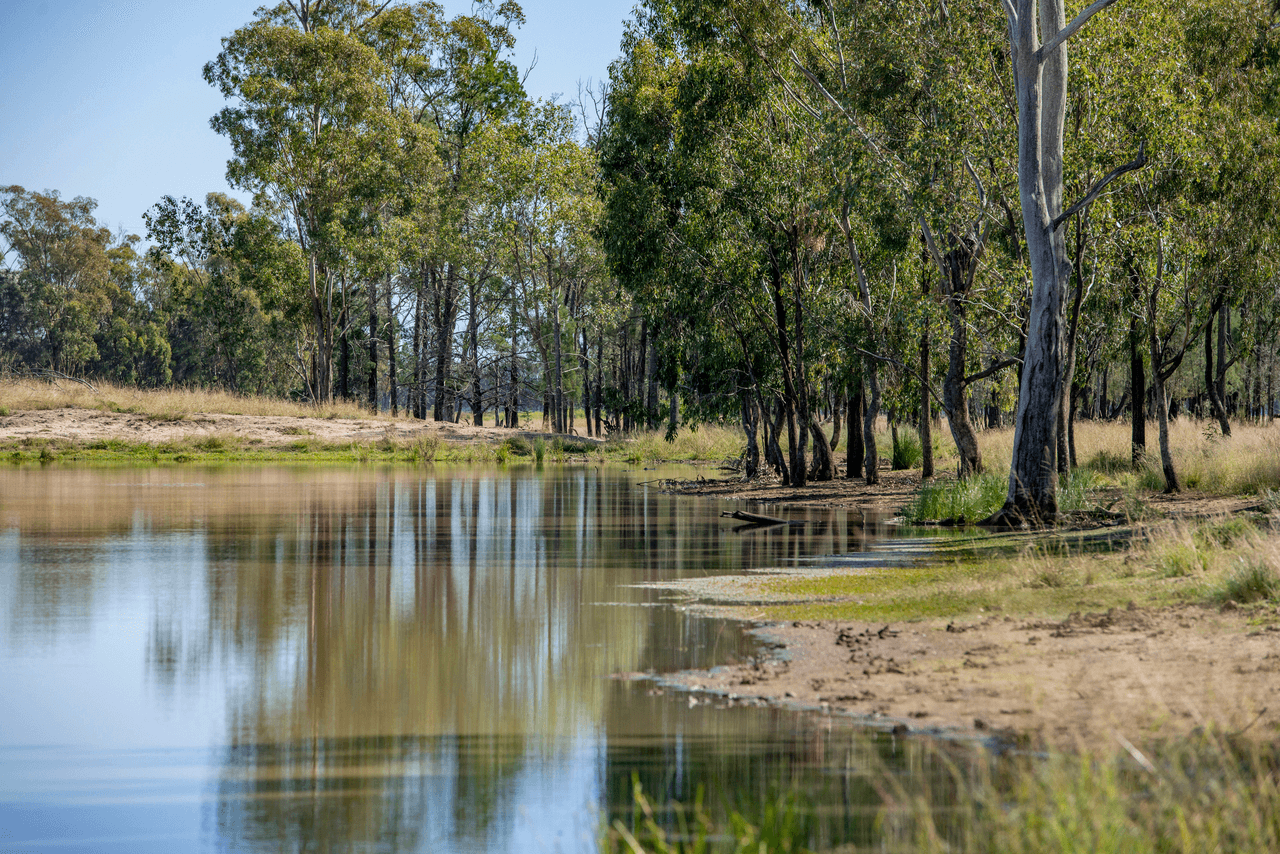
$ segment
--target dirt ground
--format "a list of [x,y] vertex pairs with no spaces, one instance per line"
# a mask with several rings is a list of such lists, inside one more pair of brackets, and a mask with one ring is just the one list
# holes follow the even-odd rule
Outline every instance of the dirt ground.
[[[711,578],[679,586],[694,608],[753,623],[773,652],[763,659],[707,671],[678,674],[668,682],[737,702],[764,701],[856,716],[896,729],[1006,738],[1052,748],[1108,747],[1185,734],[1198,726],[1273,738],[1280,727],[1280,607],[1222,611],[1194,606],[1073,614],[1065,618],[1026,618],[995,614],[969,621],[923,621],[892,625],[839,622],[768,623],[758,620],[759,608],[735,603],[763,601],[757,592],[768,574]],[[737,480],[679,485],[675,491],[759,502],[756,512],[783,515],[785,506],[851,506],[886,517],[898,513],[919,487],[919,472],[881,472],[881,485],[867,488],[860,480],[817,484],[801,492],[775,484],[746,486]],[[1257,499],[1186,493],[1174,496],[1149,495],[1148,502],[1160,514],[1198,518],[1227,515],[1253,508]]]
[[995,735],[1057,749],[1112,746],[1180,735],[1211,724],[1225,730],[1273,737],[1280,722],[1280,609],[1244,614],[1187,607],[1157,610],[1116,610],[1103,614],[1074,614],[1061,621],[994,616],[968,623],[919,622],[894,625],[855,623],[763,624],[759,630],[775,653],[762,660],[673,677],[672,683],[739,701],[753,698],[864,718],[899,729],[953,734]]
[[[712,671],[680,674],[671,681],[731,701],[759,700],[858,716],[902,729],[983,735],[1001,734],[1059,748],[1140,741],[1212,724],[1227,730],[1274,736],[1280,725],[1280,608],[1221,611],[1189,606],[1162,610],[1132,609],[1054,619],[1033,619],[994,614],[962,624],[924,621],[889,626],[854,623],[755,623],[774,651],[765,658]],[[286,444],[303,435],[334,443],[410,439],[425,433],[456,442],[500,441],[512,431],[458,424],[360,419],[200,414],[173,421],[134,414],[85,409],[18,411],[0,418],[0,438],[68,439],[84,442],[112,438],[160,444],[226,434],[269,444]],[[673,492],[751,501],[764,514],[791,505],[856,507],[881,516],[895,516],[919,488],[919,472],[882,472],[879,486],[842,479],[798,490],[768,482],[749,484],[734,478],[667,484]],[[1197,517],[1238,513],[1255,501],[1190,493],[1149,497],[1150,504],[1165,514]],[[719,579],[685,593],[724,616],[752,621],[751,610],[731,605],[768,575]]]
[[[286,445],[304,436],[328,443],[369,442],[385,439],[405,441],[429,434],[451,442],[499,442],[513,434],[507,429],[427,421],[244,415],[196,413],[178,420],[167,420],[146,415],[77,408],[16,411],[0,419],[0,439],[62,439],[83,442],[110,439],[157,444],[201,439],[210,436],[231,436],[268,445]],[[526,436],[542,435],[535,432],[521,432]]]

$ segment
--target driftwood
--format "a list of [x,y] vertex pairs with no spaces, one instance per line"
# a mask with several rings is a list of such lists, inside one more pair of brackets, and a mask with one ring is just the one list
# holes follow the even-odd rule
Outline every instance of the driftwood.
[[789,520],[781,518],[762,515],[739,510],[731,512],[722,512],[720,517],[729,518],[746,523],[751,526],[759,527],[779,525],[804,526],[808,522],[801,520]]

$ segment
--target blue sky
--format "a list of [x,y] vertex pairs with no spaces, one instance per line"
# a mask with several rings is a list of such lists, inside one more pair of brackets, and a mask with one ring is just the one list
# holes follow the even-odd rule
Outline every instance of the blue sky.
[[[224,177],[230,146],[209,129],[208,120],[223,105],[220,96],[201,79],[202,65],[217,56],[221,38],[249,20],[263,0],[142,0],[138,2],[92,2],[88,0],[0,0],[0,186],[20,185],[31,191],[59,190],[65,199],[80,195],[96,198],[99,223],[145,236],[142,213],[166,194],[200,200],[210,191],[230,192]],[[525,26],[519,31],[516,58],[523,70],[537,53],[538,62],[526,84],[535,99],[562,93],[566,99],[576,97],[578,80],[605,80],[609,63],[616,57],[624,20],[630,18],[634,0],[524,0]],[[470,1],[448,0],[443,4],[449,17],[470,10]]]

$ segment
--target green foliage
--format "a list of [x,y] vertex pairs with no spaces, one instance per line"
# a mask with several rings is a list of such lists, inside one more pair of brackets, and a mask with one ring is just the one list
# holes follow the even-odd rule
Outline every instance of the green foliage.
[[717,825],[704,805],[704,789],[699,787],[691,808],[674,803],[665,808],[671,819],[661,815],[644,793],[637,777],[633,776],[633,812],[629,826],[618,818],[603,833],[600,845],[601,851],[631,854],[708,854],[712,852],[731,852],[735,854],[767,854],[773,852],[800,854],[809,850],[805,845],[809,837],[809,824],[799,808],[799,797],[796,793],[769,799],[747,815],[740,811],[732,811],[727,821]]
[[547,449],[546,441],[541,437],[537,437],[534,441],[533,446],[533,451],[536,463],[539,465],[543,464]]
[[906,513],[908,519],[915,521],[953,520],[960,523],[972,523],[988,517],[1002,506],[1007,492],[1007,477],[991,472],[984,472],[963,481],[950,480],[938,481],[926,484]]

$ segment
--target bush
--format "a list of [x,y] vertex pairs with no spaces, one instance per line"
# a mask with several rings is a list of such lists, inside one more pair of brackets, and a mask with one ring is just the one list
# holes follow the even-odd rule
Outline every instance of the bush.
[[532,455],[533,450],[530,444],[525,438],[518,436],[512,436],[507,438],[502,442],[500,447],[510,456],[527,457]]

